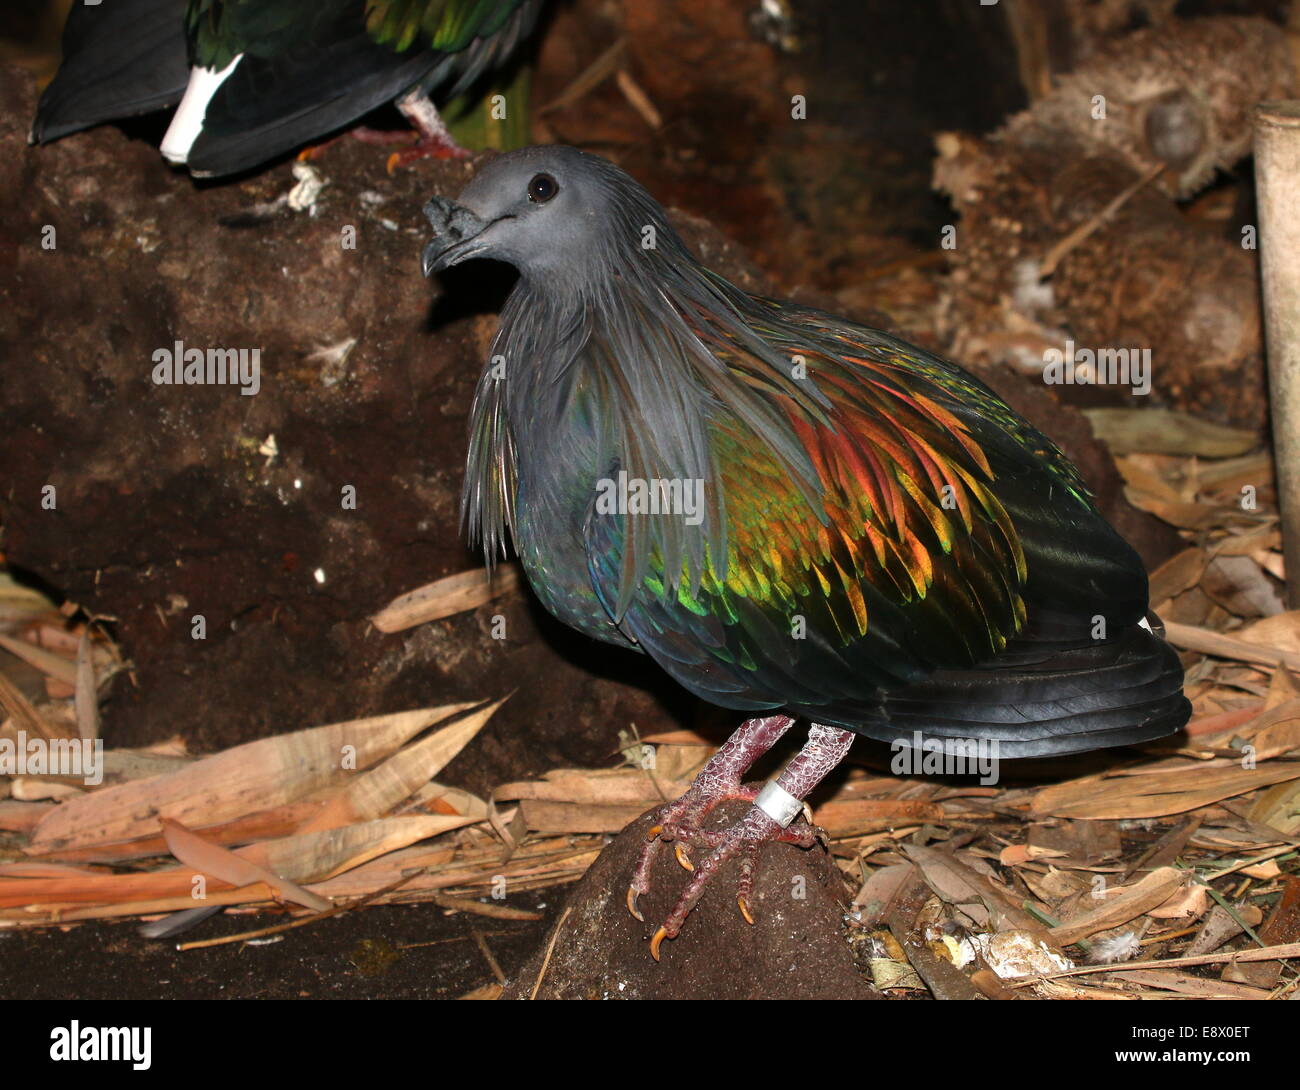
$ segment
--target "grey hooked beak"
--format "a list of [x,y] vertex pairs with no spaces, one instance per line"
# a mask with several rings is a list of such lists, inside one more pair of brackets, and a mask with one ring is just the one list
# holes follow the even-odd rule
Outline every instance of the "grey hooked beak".
[[474,245],[476,239],[493,221],[485,221],[468,209],[447,198],[434,196],[422,209],[434,230],[434,238],[423,248],[421,264],[424,276],[440,271],[476,255],[483,247]]

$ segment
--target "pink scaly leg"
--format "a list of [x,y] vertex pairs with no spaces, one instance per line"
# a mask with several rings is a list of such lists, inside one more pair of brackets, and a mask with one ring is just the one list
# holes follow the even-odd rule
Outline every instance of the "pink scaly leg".
[[676,859],[687,870],[693,869],[684,848],[684,841],[700,839],[700,823],[719,803],[733,798],[752,802],[758,787],[742,785],[741,778],[757,760],[767,752],[793,724],[793,718],[784,715],[747,720],[735,731],[699,773],[690,787],[683,795],[660,810],[643,849],[627,894],[627,905],[633,916],[640,920],[642,916],[637,907],[637,898],[649,890],[651,868],[663,842],[676,841]]
[[388,162],[389,174],[397,166],[405,166],[419,158],[466,158],[471,154],[457,144],[438,111],[426,93],[417,88],[396,101],[396,106],[416,131],[418,138],[409,150],[392,153]]
[[[742,854],[738,899],[739,908],[747,922],[754,922],[749,907],[754,881],[754,870],[759,844],[786,840],[810,848],[815,841],[815,833],[809,826],[793,833],[758,806],[753,806],[742,820],[720,834],[703,834],[702,838],[713,847],[712,852],[699,863],[672,911],[651,940],[651,953],[657,961],[663,940],[676,937],[689,913],[699,900],[712,877],[733,855]],[[795,800],[803,800],[816,786],[847,754],[855,736],[852,732],[812,723],[807,744],[774,781]],[[637,880],[649,875],[643,852],[642,866],[638,866],[628,904],[634,909]]]

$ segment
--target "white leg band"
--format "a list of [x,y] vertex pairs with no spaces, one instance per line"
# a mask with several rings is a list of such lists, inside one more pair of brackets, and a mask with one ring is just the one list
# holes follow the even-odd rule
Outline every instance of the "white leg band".
[[770,780],[761,789],[754,801],[754,805],[779,824],[781,828],[787,828],[804,809],[803,802],[791,794],[778,784],[776,780]]

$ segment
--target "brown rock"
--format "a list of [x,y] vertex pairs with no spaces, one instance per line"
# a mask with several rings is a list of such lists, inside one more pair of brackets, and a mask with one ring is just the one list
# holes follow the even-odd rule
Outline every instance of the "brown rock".
[[[510,982],[503,998],[526,999],[532,995],[551,942],[555,942],[536,997],[540,999],[858,999],[879,997],[854,964],[852,952],[843,935],[844,885],[836,866],[820,846],[806,851],[785,843],[760,847],[753,904],[755,924],[747,925],[737,909],[735,894],[739,863],[734,859],[717,873],[677,939],[663,942],[659,963],[650,958],[649,941],[659,922],[670,910],[687,877],[667,848],[658,854],[651,892],[639,900],[645,924],[632,918],[624,902],[628,883],[653,816],[648,813],[613,840],[569,895],[558,929]],[[733,821],[744,811],[740,804],[728,804],[717,813]]]

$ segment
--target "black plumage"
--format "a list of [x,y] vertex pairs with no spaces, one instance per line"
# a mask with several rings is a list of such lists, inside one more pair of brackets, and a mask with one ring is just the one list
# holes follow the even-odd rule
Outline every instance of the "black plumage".
[[534,28],[544,0],[116,0],[96,6],[74,5],[65,28],[63,64],[40,101],[31,133],[32,142],[46,142],[99,123],[179,106],[161,146],[164,155],[202,177],[242,172],[350,125],[390,101],[408,116],[430,149],[456,150],[428,96],[435,92],[449,98],[464,92],[483,74],[506,63]]

